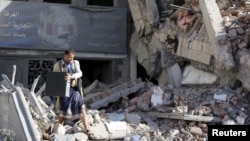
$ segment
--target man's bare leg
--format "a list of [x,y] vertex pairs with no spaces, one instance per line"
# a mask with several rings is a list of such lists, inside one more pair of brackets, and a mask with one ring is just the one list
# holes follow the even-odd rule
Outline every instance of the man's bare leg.
[[83,125],[84,130],[86,133],[89,129],[87,123],[87,118],[85,108],[84,106],[81,110],[81,118]]
[[59,115],[59,122],[62,126],[64,123],[64,117]]

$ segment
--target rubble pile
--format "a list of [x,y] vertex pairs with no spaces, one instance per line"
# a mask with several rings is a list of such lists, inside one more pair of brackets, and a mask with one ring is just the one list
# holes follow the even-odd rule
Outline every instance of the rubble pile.
[[[238,81],[233,82],[227,86],[214,86],[216,85],[202,86],[183,87],[177,88],[161,87],[150,82],[142,82],[140,78],[136,80],[129,82],[118,83],[112,87],[106,86],[106,89],[100,88],[103,83],[96,81],[87,88],[89,92],[85,94],[86,101],[96,93],[104,93],[108,91],[109,95],[102,95],[102,99],[92,99],[92,103],[99,101],[104,101],[98,104],[98,108],[91,109],[91,103],[87,104],[87,115],[91,133],[89,136],[83,133],[81,122],[78,118],[66,121],[65,125],[58,124],[56,112],[54,108],[54,102],[52,98],[42,94],[45,87],[42,88],[32,96],[33,91],[22,87],[23,94],[26,98],[26,102],[21,104],[28,105],[30,113],[42,140],[68,140],[76,141],[91,140],[127,140],[125,141],[139,140],[207,140],[207,129],[208,125],[245,125],[250,124],[249,113],[250,109],[246,94],[247,92]],[[116,97],[117,101],[109,101],[110,96]],[[12,85],[12,89],[20,86]],[[33,87],[35,87],[35,80]],[[102,90],[98,92],[95,90]]]
[[250,4],[248,0],[244,0],[242,1],[231,1],[231,3],[224,4],[224,7],[223,5],[219,5],[221,10],[221,14],[225,28],[226,33],[226,38],[220,40],[220,44],[229,44],[231,48],[230,47],[233,57],[235,61],[235,70],[237,73],[236,78],[240,80],[243,84],[244,87],[249,90],[249,80],[246,79],[250,76],[246,73],[246,72],[249,67],[249,64],[245,59],[249,58],[249,42],[250,29],[249,25],[250,21],[249,16],[249,12]]

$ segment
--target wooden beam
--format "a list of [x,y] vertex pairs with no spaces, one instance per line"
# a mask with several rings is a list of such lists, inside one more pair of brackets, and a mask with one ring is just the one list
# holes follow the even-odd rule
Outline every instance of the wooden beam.
[[160,118],[177,119],[182,120],[193,121],[206,122],[210,122],[221,123],[222,119],[217,117],[204,116],[194,115],[187,114],[175,113],[167,113],[151,112],[139,112],[136,114],[144,116],[152,116]]

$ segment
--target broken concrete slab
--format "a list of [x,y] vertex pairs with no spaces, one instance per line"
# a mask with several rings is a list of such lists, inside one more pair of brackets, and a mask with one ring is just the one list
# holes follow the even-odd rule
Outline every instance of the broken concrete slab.
[[131,134],[132,132],[132,127],[131,129],[127,122],[123,121],[115,121],[113,122],[106,122],[105,124],[109,133],[110,139],[120,139],[118,138],[122,139],[126,136]]
[[132,130],[126,122],[122,121],[111,121],[103,123],[95,124],[92,126],[90,126],[90,130],[93,134],[92,139],[97,140],[109,140],[118,139],[122,139],[128,135],[130,135],[132,132]]
[[160,118],[161,118],[178,119],[191,121],[195,121],[208,122],[221,123],[222,119],[216,117],[202,116],[192,115],[188,114],[172,113],[167,113],[151,112],[144,113],[142,112],[138,112],[136,113],[142,116],[145,116],[146,113],[148,116],[152,116]]
[[108,104],[117,100],[122,97],[125,97],[132,93],[134,93],[140,89],[140,88],[145,87],[145,82],[142,82],[141,79],[138,79],[128,83],[124,83],[111,89],[109,89],[97,95],[88,101],[87,102],[85,98],[85,103],[89,105],[90,108],[94,109],[98,109],[98,108],[107,106]]
[[232,70],[235,65],[235,63],[233,59],[232,52],[230,52],[230,46],[228,45],[219,45],[219,43],[218,43],[221,39],[225,39],[226,34],[225,28],[223,24],[223,20],[221,16],[220,12],[220,10],[218,7],[218,6],[215,1],[199,0],[199,2],[200,8],[202,13],[205,26],[206,27],[210,42],[210,43],[213,48],[213,54],[216,60],[216,68],[220,70]]
[[199,85],[210,84],[210,85],[215,83],[217,79],[217,76],[216,75],[209,72],[206,72],[202,70],[196,68],[191,65],[187,66],[186,66],[184,70],[183,75],[182,84],[185,85],[183,84],[187,85],[192,84]]

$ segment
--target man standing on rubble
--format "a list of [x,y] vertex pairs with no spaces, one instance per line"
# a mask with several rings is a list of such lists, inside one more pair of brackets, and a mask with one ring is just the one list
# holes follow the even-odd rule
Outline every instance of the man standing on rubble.
[[60,110],[59,117],[59,123],[63,125],[64,123],[65,118],[71,118],[80,114],[80,118],[83,124],[83,131],[88,134],[89,134],[89,129],[87,123],[86,112],[85,105],[83,100],[83,96],[78,87],[76,79],[77,80],[79,80],[82,76],[82,72],[80,68],[80,64],[78,60],[74,60],[75,54],[74,50],[70,48],[70,49],[64,51],[64,53],[63,58],[55,63],[53,68],[53,72],[67,72],[67,73],[64,79],[71,82],[70,91],[69,97],[57,97],[56,106],[56,110]]

